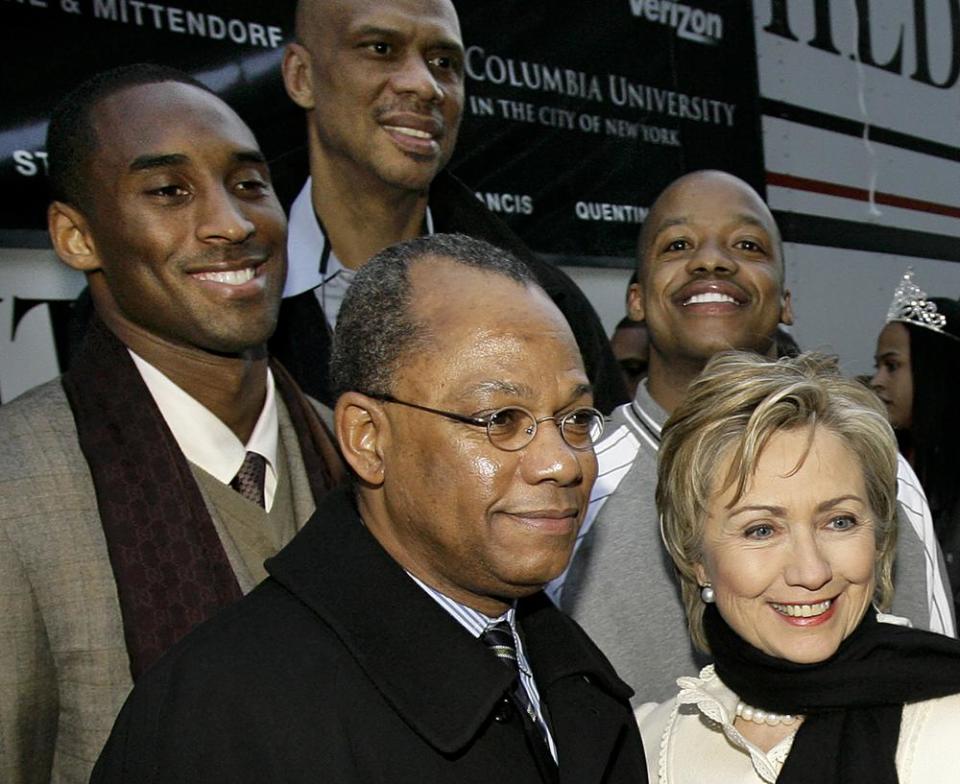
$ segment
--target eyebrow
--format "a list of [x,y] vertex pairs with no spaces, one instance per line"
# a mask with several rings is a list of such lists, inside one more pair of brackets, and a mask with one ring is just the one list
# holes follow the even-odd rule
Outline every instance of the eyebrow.
[[[181,153],[169,153],[167,154],[147,154],[139,156],[132,161],[129,167],[130,172],[148,171],[153,169],[188,165],[191,156]],[[239,150],[231,155],[234,162],[241,163],[265,164],[266,160],[263,154],[258,150]]]
[[786,508],[773,505],[757,505],[747,505],[734,508],[729,511],[729,516],[732,517],[748,512],[767,512],[775,516],[782,517],[786,515]]
[[854,501],[863,504],[864,502],[857,494],[846,494],[824,501],[817,506],[817,511],[826,511],[831,508],[838,505],[843,502],[850,501]]
[[375,25],[366,24],[355,29],[354,34],[361,37],[371,35],[386,37],[393,37],[401,34],[399,30],[394,28],[383,27]]
[[[465,390],[465,395],[492,393],[500,393],[517,397],[533,397],[535,393],[534,389],[528,385],[496,380],[481,381]],[[593,389],[591,384],[587,383],[577,384],[568,399],[573,400],[592,393]]]
[[588,383],[583,383],[585,384],[580,384],[575,388],[571,397],[572,400],[593,393],[593,389],[592,385]]
[[490,393],[501,393],[518,397],[531,396],[534,394],[533,389],[527,385],[495,380],[482,381],[466,389],[464,394],[468,395]]
[[[377,36],[385,38],[401,38],[405,35],[399,29],[367,24],[359,27],[353,32],[354,36],[361,38],[372,36]],[[433,49],[441,49],[463,54],[464,50],[462,44],[455,40],[447,38],[440,38],[435,41],[431,42],[428,48]]]
[[[784,507],[773,505],[765,505],[759,504],[741,506],[730,510],[729,516],[733,517],[746,512],[750,512],[763,511],[779,517],[787,517],[787,511]],[[832,508],[845,501],[854,501],[864,504],[863,500],[857,494],[847,494],[826,500],[817,505],[816,512],[823,512]]]
[[232,157],[236,162],[243,163],[266,164],[267,162],[263,153],[258,150],[253,149],[249,150],[242,150],[234,153]]
[[[658,226],[656,232],[657,235],[664,230],[675,226],[691,224],[694,220],[693,216],[687,215],[669,217],[664,219]],[[763,221],[753,215],[742,213],[733,216],[733,223],[744,223],[759,228],[769,235],[770,231]]]
[[735,217],[738,222],[754,226],[769,234],[770,232],[768,227],[761,219],[749,214],[737,214]]
[[183,165],[189,161],[189,157],[184,154],[157,154],[153,155],[148,154],[139,156],[133,160],[129,167],[130,172],[144,171],[159,168]]

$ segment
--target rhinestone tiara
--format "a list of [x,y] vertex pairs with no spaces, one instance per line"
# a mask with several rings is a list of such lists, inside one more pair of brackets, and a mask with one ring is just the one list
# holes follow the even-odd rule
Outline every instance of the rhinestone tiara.
[[946,317],[942,314],[938,313],[936,304],[928,301],[926,293],[913,282],[914,267],[908,267],[896,289],[887,314],[887,322],[894,321],[904,322],[927,328],[942,334],[947,334],[944,329],[946,325]]

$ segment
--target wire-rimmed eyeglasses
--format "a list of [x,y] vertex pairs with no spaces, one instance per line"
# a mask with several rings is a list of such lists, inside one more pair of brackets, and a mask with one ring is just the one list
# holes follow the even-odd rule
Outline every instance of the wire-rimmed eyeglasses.
[[496,447],[505,451],[518,451],[530,444],[535,437],[540,423],[551,420],[555,422],[565,443],[574,450],[585,451],[592,449],[602,435],[604,427],[604,418],[601,412],[592,407],[579,407],[563,414],[543,417],[538,419],[528,410],[520,406],[509,406],[497,409],[481,416],[469,416],[433,408],[401,400],[386,394],[368,396],[381,401],[404,406],[445,417],[469,425],[485,428],[489,440]]

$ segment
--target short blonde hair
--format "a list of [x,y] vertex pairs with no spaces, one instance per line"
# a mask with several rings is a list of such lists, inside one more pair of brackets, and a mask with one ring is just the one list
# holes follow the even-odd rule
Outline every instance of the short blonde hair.
[[[659,459],[656,499],[665,544],[678,570],[691,637],[700,649],[709,651],[703,628],[703,606],[694,567],[701,561],[703,529],[710,497],[735,485],[738,501],[770,437],[778,431],[814,426],[825,428],[840,438],[859,459],[864,475],[867,499],[875,518],[877,552],[875,601],[882,610],[888,607],[893,595],[892,572],[896,540],[897,444],[879,398],[861,384],[841,377],[835,357],[814,353],[803,354],[793,359],[768,360],[747,352],[725,352],[712,358],[664,427]],[[727,477],[716,476],[716,467],[727,454],[733,456]]]

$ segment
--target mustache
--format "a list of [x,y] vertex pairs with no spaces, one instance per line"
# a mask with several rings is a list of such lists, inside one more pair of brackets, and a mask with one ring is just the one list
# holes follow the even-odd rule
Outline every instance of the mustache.
[[387,104],[377,106],[374,110],[374,119],[379,121],[386,116],[404,113],[416,114],[428,117],[442,127],[445,125],[443,115],[438,107],[429,102],[423,101],[417,98],[404,96]]
[[235,265],[241,262],[256,264],[261,264],[271,259],[277,253],[276,248],[273,244],[256,241],[251,239],[240,243],[204,249],[200,252],[180,259],[181,266],[189,268],[207,266]]

